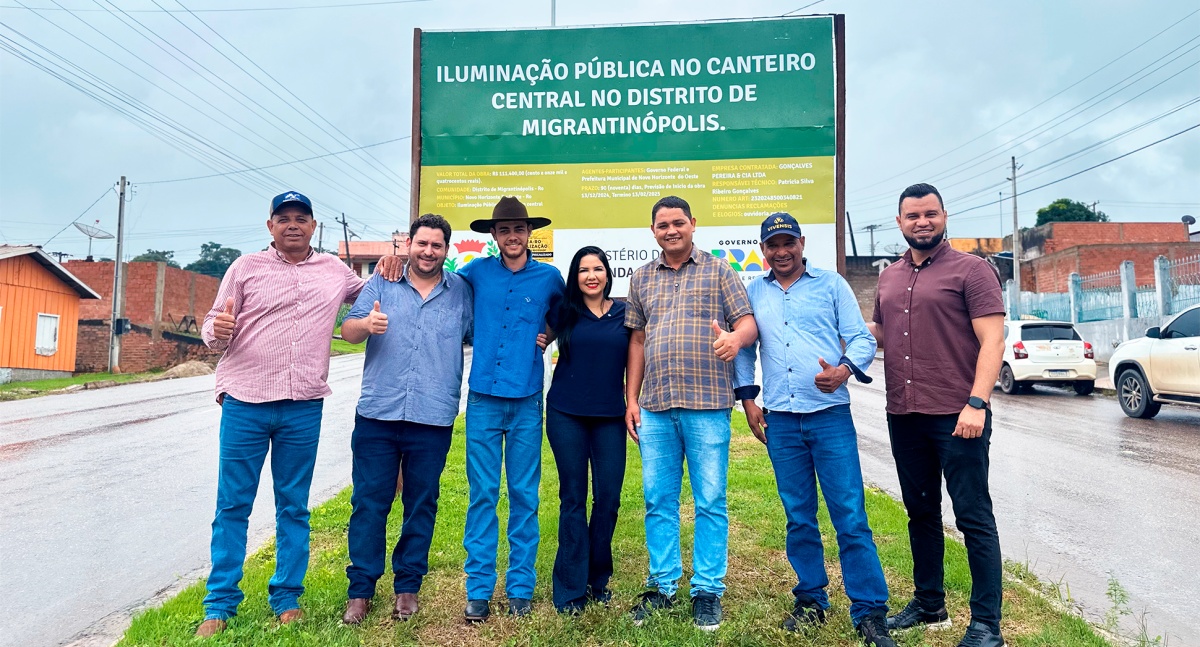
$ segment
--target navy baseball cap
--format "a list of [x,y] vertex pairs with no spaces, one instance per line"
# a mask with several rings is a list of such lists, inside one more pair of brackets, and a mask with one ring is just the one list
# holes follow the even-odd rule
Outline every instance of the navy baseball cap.
[[782,212],[778,212],[773,214],[762,222],[760,236],[760,241],[764,242],[769,238],[777,234],[787,234],[797,238],[801,237],[801,229],[796,219],[789,214]]
[[294,191],[288,191],[273,198],[269,215],[273,216],[281,207],[290,204],[303,206],[311,215],[313,212],[312,203],[306,196]]

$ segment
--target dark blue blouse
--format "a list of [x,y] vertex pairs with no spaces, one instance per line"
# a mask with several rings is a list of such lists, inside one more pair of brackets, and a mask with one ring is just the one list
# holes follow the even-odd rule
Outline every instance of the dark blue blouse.
[[[614,301],[609,311],[599,318],[585,308],[572,331],[569,355],[560,355],[553,374],[552,383],[547,398],[547,404],[564,413],[582,416],[624,416],[626,408],[624,395],[627,355],[631,332],[625,325],[625,302]],[[551,328],[558,324],[556,312],[551,315]]]

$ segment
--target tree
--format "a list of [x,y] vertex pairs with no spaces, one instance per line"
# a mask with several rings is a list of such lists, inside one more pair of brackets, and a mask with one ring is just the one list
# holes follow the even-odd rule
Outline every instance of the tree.
[[1108,222],[1109,218],[1104,212],[1095,210],[1087,204],[1066,198],[1061,198],[1038,210],[1036,226],[1040,226],[1052,222]]
[[180,268],[179,264],[173,260],[174,251],[149,249],[144,253],[132,258],[130,262],[165,262],[169,267]]
[[202,245],[199,259],[187,265],[184,269],[222,279],[229,267],[241,254],[240,250],[226,247],[214,242],[210,242]]

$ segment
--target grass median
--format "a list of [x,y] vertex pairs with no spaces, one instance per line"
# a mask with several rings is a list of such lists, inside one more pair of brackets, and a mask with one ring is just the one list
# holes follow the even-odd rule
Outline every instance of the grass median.
[[[498,615],[484,625],[468,626],[463,623],[464,588],[462,530],[468,500],[461,415],[455,427],[455,438],[443,477],[429,572],[420,595],[421,611],[411,622],[394,622],[389,615],[392,597],[390,573],[381,578],[371,616],[359,627],[345,627],[340,621],[346,597],[347,527],[350,512],[349,489],[314,509],[312,516],[311,560],[301,604],[307,616],[299,625],[279,626],[267,605],[267,583],[273,571],[274,545],[266,546],[248,560],[242,585],[247,598],[223,635],[202,644],[260,646],[371,646],[424,644],[473,645],[725,645],[860,646],[847,612],[849,604],[841,586],[834,533],[823,504],[819,518],[825,543],[832,609],[828,625],[807,633],[790,635],[777,627],[791,605],[790,592],[795,577],[785,557],[785,521],[766,449],[749,434],[740,415],[735,415],[729,474],[728,502],[730,514],[729,563],[724,623],[716,633],[705,633],[693,627],[688,603],[656,616],[639,628],[632,625],[626,612],[641,591],[646,565],[640,459],[630,443],[620,516],[614,540],[614,596],[611,608],[591,607],[579,618],[559,617],[550,602],[550,576],[557,544],[557,475],[548,444],[544,445],[540,519],[541,535],[533,615],[520,621]],[[1024,647],[1082,647],[1110,645],[1087,622],[1061,609],[1057,595],[1019,565],[1006,563],[1003,630],[1009,645]],[[882,491],[867,490],[867,511],[891,589],[893,609],[902,608],[911,592],[911,561],[904,508]],[[123,646],[200,644],[191,636],[202,616],[203,582],[192,585],[160,607],[139,614],[119,645]],[[900,646],[954,647],[968,621],[969,573],[962,543],[947,539],[947,604],[956,626],[950,631],[896,635]],[[690,494],[685,477],[682,529],[685,576],[681,590],[686,594],[692,541]],[[507,546],[501,531],[501,577],[492,611],[503,608],[503,575]],[[389,520],[388,546],[393,545],[399,531],[400,505],[398,501]],[[500,510],[502,529],[508,512],[502,487]]]

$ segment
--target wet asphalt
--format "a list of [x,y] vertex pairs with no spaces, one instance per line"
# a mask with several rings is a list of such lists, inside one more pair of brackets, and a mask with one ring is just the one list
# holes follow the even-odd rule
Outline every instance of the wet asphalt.
[[[155,597],[207,575],[210,529],[215,506],[220,408],[213,398],[214,376],[203,376],[0,403],[0,610],[0,646],[40,647],[65,644],[110,645],[123,632],[132,613]],[[361,377],[362,355],[332,358],[329,383],[335,394],[327,398],[310,503],[327,500],[349,483],[351,468],[349,440]],[[274,509],[268,458],[251,519],[250,542],[257,547],[273,535]]]
[[[0,646],[108,645],[121,635],[133,612],[207,573],[209,533],[215,499],[219,410],[212,397],[212,375],[0,403],[0,610]],[[1111,574],[1130,595],[1129,608],[1146,623],[1151,635],[1166,634],[1170,645],[1200,645],[1200,622],[1195,621],[1194,603],[1200,596],[1200,409],[1165,407],[1154,421],[1125,418],[1113,397],[1079,397],[1067,391],[1038,387],[1034,393],[1016,396],[994,395],[991,486],[1005,557],[1026,564],[1046,580],[1064,583],[1089,617],[1099,619],[1111,605],[1105,594]],[[312,505],[329,498],[350,482],[349,439],[361,373],[362,355],[333,358],[317,466],[312,489]],[[899,492],[887,437],[881,364],[875,366],[876,382],[851,388],[865,479],[898,496]],[[251,522],[251,542],[255,547],[271,537],[273,517],[267,465]],[[952,523],[948,497],[944,497],[947,523]],[[1125,631],[1136,631],[1137,623],[1127,619]]]
[[[1200,408],[1164,406],[1156,419],[1142,420],[1125,417],[1113,396],[1077,396],[1071,391],[1039,386],[1032,393],[1010,396],[994,391],[990,485],[1004,557],[1027,565],[1045,581],[1060,583],[1089,618],[1098,622],[1113,605],[1106,595],[1110,576],[1130,594],[1129,615],[1121,627],[1124,634],[1139,634],[1143,621],[1150,637],[1163,635],[1171,646],[1200,645],[1200,627],[1195,604],[1200,598],[1200,439]],[[875,381],[868,385],[852,384],[851,396],[865,478],[899,498],[899,487],[887,434],[882,362],[870,368]],[[942,493],[945,521],[954,523],[948,495]]]

